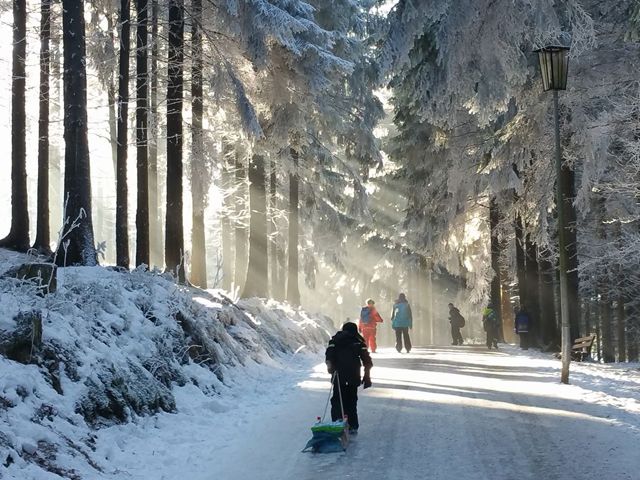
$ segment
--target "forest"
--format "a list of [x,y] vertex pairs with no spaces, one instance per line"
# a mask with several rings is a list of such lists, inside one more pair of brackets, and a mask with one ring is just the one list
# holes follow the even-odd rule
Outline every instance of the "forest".
[[[163,272],[182,284],[226,291],[231,298],[269,298],[321,312],[340,322],[356,316],[368,297],[375,298],[385,318],[397,293],[404,291],[413,304],[417,343],[448,343],[447,302],[454,302],[470,320],[469,336],[482,337],[478,319],[488,302],[498,309],[505,341],[513,340],[513,308],[525,305],[531,316],[535,346],[545,351],[559,351],[564,305],[572,339],[596,333],[595,358],[602,362],[638,362],[640,343],[640,83],[640,6],[636,1],[554,0],[165,0],[1,0],[0,29],[5,46],[0,56],[0,107],[6,120],[0,134],[5,153],[1,158],[0,201],[6,212],[0,221],[0,247],[29,254],[62,267],[103,265],[113,269]],[[537,49],[560,44],[568,53],[567,86],[557,96],[562,165],[555,170],[554,97],[543,89]]]

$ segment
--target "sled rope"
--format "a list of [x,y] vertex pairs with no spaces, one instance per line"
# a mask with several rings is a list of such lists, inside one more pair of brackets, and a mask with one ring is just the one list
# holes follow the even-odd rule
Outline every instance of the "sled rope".
[[339,376],[337,371],[333,373],[331,381],[331,386],[329,391],[329,395],[326,402],[325,407],[322,418],[322,422],[324,422],[332,394],[333,390],[335,387],[335,380],[337,380],[338,389],[341,411],[342,417],[344,420],[344,410],[342,397]]
[[343,401],[341,391],[340,381],[338,373],[336,372],[337,381],[339,396],[341,411],[343,421],[345,417],[344,407],[343,406]]

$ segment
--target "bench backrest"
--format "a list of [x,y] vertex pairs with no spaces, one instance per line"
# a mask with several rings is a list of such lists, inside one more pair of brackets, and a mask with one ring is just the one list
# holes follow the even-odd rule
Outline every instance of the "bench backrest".
[[575,349],[590,348],[594,342],[596,336],[597,335],[594,334],[583,337],[577,338],[574,342],[572,349]]

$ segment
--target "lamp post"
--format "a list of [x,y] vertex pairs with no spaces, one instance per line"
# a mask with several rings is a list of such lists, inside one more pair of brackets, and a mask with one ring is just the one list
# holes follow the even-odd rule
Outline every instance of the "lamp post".
[[556,181],[556,197],[558,228],[559,265],[560,291],[562,371],[561,376],[561,382],[567,384],[569,380],[569,375],[571,340],[568,295],[566,236],[566,221],[564,209],[566,199],[561,180],[562,161],[561,156],[560,131],[558,100],[558,90],[566,90],[568,67],[568,59],[569,47],[557,46],[547,46],[536,51],[539,60],[542,77],[544,91],[553,90],[555,130],[555,159]]

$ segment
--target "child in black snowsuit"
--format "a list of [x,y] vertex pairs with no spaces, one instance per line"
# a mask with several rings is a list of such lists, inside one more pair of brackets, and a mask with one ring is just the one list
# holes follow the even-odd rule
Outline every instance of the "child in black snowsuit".
[[[342,410],[340,402],[340,392],[342,395],[342,404],[344,408],[344,413],[348,419],[350,433],[357,433],[359,426],[357,410],[357,390],[361,382],[365,389],[371,387],[370,370],[373,364],[363,337],[358,333],[356,323],[348,322],[343,325],[342,330],[338,332],[332,337],[326,350],[326,361],[328,372],[332,375],[335,371],[333,394],[331,400],[331,411],[332,421],[342,420]],[[364,366],[364,375],[361,380],[361,366]]]

